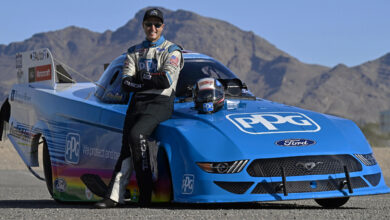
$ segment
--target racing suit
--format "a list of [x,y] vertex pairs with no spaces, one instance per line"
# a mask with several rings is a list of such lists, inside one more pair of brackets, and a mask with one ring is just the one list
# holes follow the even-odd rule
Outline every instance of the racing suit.
[[123,68],[123,74],[122,87],[129,92],[134,92],[128,108],[126,114],[123,130],[122,147],[109,187],[108,198],[116,202],[123,203],[125,189],[127,185],[134,166],[140,194],[139,203],[146,204],[150,202],[152,193],[153,185],[152,174],[149,153],[148,138],[160,122],[164,121],[170,118],[172,113],[176,86],[180,71],[184,64],[180,47],[166,40],[162,35],[156,42],[145,41],[128,49],[127,54]]

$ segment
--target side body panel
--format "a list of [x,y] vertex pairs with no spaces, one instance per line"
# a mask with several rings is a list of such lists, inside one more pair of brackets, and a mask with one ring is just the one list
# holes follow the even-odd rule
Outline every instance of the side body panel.
[[[46,140],[49,150],[52,167],[53,196],[57,199],[64,201],[95,201],[101,199],[89,190],[80,178],[84,174],[97,174],[107,186],[111,178],[113,169],[120,153],[124,115],[127,105],[108,105],[92,100],[81,99],[80,96],[91,97],[88,93],[93,92],[94,88],[92,84],[86,84],[79,87],[71,85],[55,90],[37,89],[22,85],[15,85],[12,89],[10,97],[11,108],[10,127],[9,137],[21,157],[27,166],[39,166],[37,159],[37,150],[33,146],[33,138],[40,135]],[[132,196],[132,200],[137,201],[138,197],[138,189],[134,172],[129,183],[128,188]],[[168,188],[165,192],[157,190],[154,194],[153,201],[168,201],[170,192]],[[72,95],[77,92],[77,96]]]

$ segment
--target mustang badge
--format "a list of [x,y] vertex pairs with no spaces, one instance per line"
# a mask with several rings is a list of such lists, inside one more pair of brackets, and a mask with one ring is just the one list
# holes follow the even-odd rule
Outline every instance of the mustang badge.
[[308,171],[310,171],[316,167],[321,164],[323,164],[323,162],[297,162],[295,166],[304,168],[305,169]]

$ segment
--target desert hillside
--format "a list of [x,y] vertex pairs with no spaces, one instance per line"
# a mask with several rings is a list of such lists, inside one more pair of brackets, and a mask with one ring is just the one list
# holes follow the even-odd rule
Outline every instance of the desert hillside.
[[[360,125],[367,123],[378,123],[380,112],[390,109],[389,103],[390,93],[390,53],[353,67],[349,67],[342,64],[332,67],[303,63],[296,58],[279,49],[270,42],[250,31],[245,31],[225,21],[204,17],[189,11],[180,10],[174,11],[163,9],[166,19],[167,28],[163,31],[166,38],[182,46],[188,50],[200,52],[211,56],[219,60],[230,68],[239,78],[245,82],[250,90],[258,97],[324,113],[341,116],[355,121]],[[49,48],[56,59],[65,63],[86,76],[91,80],[98,80],[103,70],[103,64],[109,62],[116,57],[126,51],[128,47],[143,40],[145,35],[140,27],[145,9],[142,9],[124,25],[113,31],[108,30],[103,33],[97,33],[81,27],[71,26],[60,30],[38,33],[21,42],[14,42],[7,45],[0,45],[0,103],[8,95],[12,84],[16,83],[15,53],[41,48]],[[75,74],[74,79],[84,81]]]

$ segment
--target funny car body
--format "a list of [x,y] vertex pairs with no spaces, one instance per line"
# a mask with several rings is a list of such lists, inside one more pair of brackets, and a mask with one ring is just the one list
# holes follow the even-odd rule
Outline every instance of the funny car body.
[[[305,199],[313,199],[323,207],[338,207],[346,203],[349,197],[389,193],[379,165],[376,161],[371,148],[361,131],[352,121],[254,97],[237,76],[221,63],[206,55],[184,51],[185,66],[180,74],[172,118],[159,125],[150,140],[154,149],[154,191],[152,200],[156,202],[209,203],[275,201]],[[28,168],[42,165],[48,190],[54,199],[60,201],[97,201],[104,195],[121,147],[122,127],[130,94],[122,93],[120,87],[125,54],[114,59],[106,69],[98,82],[75,83],[53,57],[47,48],[16,54],[16,62],[18,83],[13,86],[1,110],[1,127],[6,123],[8,137]],[[193,85],[203,78],[213,78],[223,86],[223,106],[217,111],[204,115],[193,103]],[[134,173],[127,187],[127,200],[136,202],[138,198],[138,189]],[[39,164],[38,154],[40,147],[43,157],[43,164]]]

